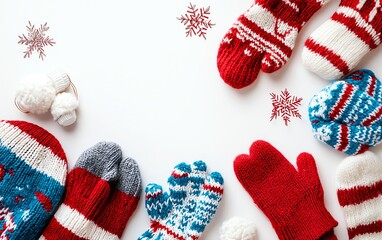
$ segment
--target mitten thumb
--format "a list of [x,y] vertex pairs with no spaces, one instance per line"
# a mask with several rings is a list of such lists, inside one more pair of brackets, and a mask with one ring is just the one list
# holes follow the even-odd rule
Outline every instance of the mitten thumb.
[[297,157],[297,165],[298,171],[301,177],[305,180],[307,184],[315,189],[317,193],[323,201],[323,191],[322,187],[317,170],[316,164],[314,159],[312,155],[308,153],[304,152]]

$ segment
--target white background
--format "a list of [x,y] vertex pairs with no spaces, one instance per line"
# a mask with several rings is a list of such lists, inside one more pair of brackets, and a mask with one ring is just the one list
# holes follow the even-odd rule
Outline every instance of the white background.
[[[200,159],[206,161],[210,171],[220,171],[225,178],[225,193],[216,215],[206,229],[201,239],[218,239],[218,230],[223,221],[235,216],[247,218],[257,223],[258,239],[278,239],[269,221],[253,202],[235,177],[232,166],[235,155],[246,153],[253,140],[262,139],[267,140],[277,148],[294,164],[296,156],[304,150],[315,156],[325,193],[326,206],[340,225],[334,230],[339,239],[347,239],[346,226],[336,197],[335,180],[336,167],[346,156],[315,140],[312,135],[307,110],[310,98],[329,83],[304,69],[301,59],[303,45],[309,34],[333,14],[340,1],[332,1],[319,12],[303,29],[299,36],[292,58],[284,68],[273,74],[260,73],[256,82],[249,87],[240,91],[232,89],[221,80],[216,65],[216,57],[220,41],[235,20],[252,4],[253,0],[236,1],[232,0],[192,0],[199,7],[211,6],[211,19],[217,25],[207,31],[207,39],[185,37],[184,27],[176,18],[185,12],[190,1],[108,1],[104,0],[84,1],[41,1],[0,0],[0,119],[21,119],[33,122],[47,129],[60,140],[67,154],[70,170],[83,150],[102,140],[110,140],[121,144],[125,156],[131,156],[139,163],[144,187],[151,181],[165,185],[173,166],[182,161],[189,162]],[[14,91],[22,78],[29,74],[46,73],[58,66],[66,70],[77,87],[80,94],[80,106],[77,124],[68,128],[62,128],[52,120],[50,115],[32,116],[20,113],[13,105]],[[42,62],[35,51],[29,59],[23,59],[24,46],[17,44],[19,35],[26,32],[25,26],[29,20],[36,26],[46,22],[51,28],[47,34],[58,43],[52,47],[45,47],[47,58]],[[302,120],[294,118],[287,128],[281,119],[270,122],[271,104],[269,92],[279,93],[286,88],[293,94],[304,99],[300,109]],[[149,225],[142,196],[139,206],[126,227],[123,239],[136,239]],[[382,58],[381,50],[376,50],[362,61],[360,66],[372,69],[378,77],[382,75],[380,65]],[[381,147],[372,149],[380,155]]]

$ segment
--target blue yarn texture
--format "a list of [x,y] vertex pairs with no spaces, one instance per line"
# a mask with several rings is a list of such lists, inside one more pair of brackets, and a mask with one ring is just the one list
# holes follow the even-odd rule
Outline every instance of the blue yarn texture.
[[[0,226],[9,229],[1,235],[7,235],[8,239],[38,239],[51,216],[58,205],[64,192],[64,187],[54,180],[44,174],[33,169],[0,143],[0,151],[1,165],[6,169],[16,169],[13,174],[5,174],[0,184],[1,203],[0,210],[0,216],[7,212],[13,219],[0,219]],[[53,207],[51,211],[46,211],[35,196],[35,192],[40,192],[46,196],[51,200]],[[11,226],[5,227],[8,220],[14,223],[14,230],[9,230]]]
[[309,105],[309,116],[315,138],[325,143],[338,150],[350,155],[355,155],[364,152],[370,147],[374,146],[381,142],[382,138],[382,86],[380,82],[372,71],[366,69],[362,69],[353,73],[341,80],[333,82],[312,98]]
[[[15,240],[27,239],[29,240],[38,239],[47,224],[57,208],[64,193],[65,189],[64,185],[67,171],[66,162],[66,158],[63,154],[60,158],[55,152],[64,153],[58,141],[49,133],[45,130],[35,125],[21,121],[6,121],[0,120],[0,239]],[[57,162],[62,164],[62,168],[53,164]],[[43,171],[49,169],[48,173]]]
[[198,161],[190,165],[185,163],[181,163],[176,166],[168,180],[169,189],[169,193],[163,191],[162,186],[155,184],[149,184],[146,188],[146,200],[145,204],[151,223],[150,228],[139,237],[138,240],[149,239],[161,240],[174,239],[180,240],[193,239],[198,239],[203,232],[206,226],[212,219],[217,209],[223,193],[223,179],[220,173],[214,172],[208,175],[206,164],[202,161]]

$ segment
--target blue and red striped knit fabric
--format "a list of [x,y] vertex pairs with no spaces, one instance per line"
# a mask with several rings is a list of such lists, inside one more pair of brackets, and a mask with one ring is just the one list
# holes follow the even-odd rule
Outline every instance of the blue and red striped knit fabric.
[[223,179],[220,173],[216,172],[209,174],[206,173],[207,167],[203,161],[198,161],[190,165],[185,163],[181,163],[176,166],[168,180],[170,193],[163,192],[162,186],[155,184],[149,184],[146,188],[146,208],[151,221],[151,225],[149,229],[140,236],[138,240],[161,239],[176,239],[178,240],[199,239],[208,223],[210,223],[217,209],[223,193]]
[[0,232],[0,239],[37,239],[41,234],[48,221],[58,206],[64,192],[67,170],[67,162],[65,154],[60,144],[57,139],[45,130],[33,124],[21,121],[0,121],[0,226],[3,226]]
[[312,98],[309,107],[309,116],[315,137],[336,149],[350,155],[354,155],[365,151],[370,147],[374,146],[381,142],[382,138],[382,87],[381,83],[376,77],[372,71],[363,69],[355,72],[348,76],[343,80],[333,82]]

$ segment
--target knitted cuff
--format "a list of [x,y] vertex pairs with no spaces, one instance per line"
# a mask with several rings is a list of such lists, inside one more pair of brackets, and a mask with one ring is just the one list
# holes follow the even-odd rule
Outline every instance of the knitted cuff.
[[273,225],[280,239],[306,239],[304,240],[313,239],[311,240],[318,239],[327,233],[339,224],[337,222],[327,210],[323,203],[320,199],[316,198],[311,195],[307,195],[305,199],[304,199],[297,205],[295,210],[289,211],[295,214],[288,217],[282,218],[282,223],[278,218],[278,223]]
[[315,0],[317,1],[312,1],[304,8],[303,13],[300,14],[301,17],[300,22],[302,19],[302,26],[319,10],[320,10],[322,6],[326,4],[326,3],[331,0]]

